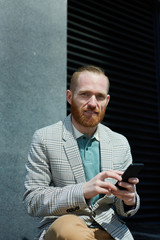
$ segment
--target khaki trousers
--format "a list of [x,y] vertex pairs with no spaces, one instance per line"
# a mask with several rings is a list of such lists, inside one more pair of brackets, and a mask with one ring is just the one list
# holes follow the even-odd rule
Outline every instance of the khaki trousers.
[[104,230],[97,228],[88,228],[84,221],[78,217],[74,215],[64,215],[56,220],[49,228],[46,233],[44,237],[44,240],[112,240],[113,238]]

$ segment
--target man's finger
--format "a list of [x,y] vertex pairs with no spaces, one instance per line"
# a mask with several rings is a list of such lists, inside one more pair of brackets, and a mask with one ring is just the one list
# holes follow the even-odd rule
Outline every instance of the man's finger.
[[122,171],[114,170],[108,170],[110,171],[106,171],[102,172],[99,174],[100,180],[104,181],[105,178],[113,178],[119,181],[121,181],[122,180],[121,175],[124,173]]
[[129,177],[128,182],[134,184],[138,184],[139,183],[139,179],[135,177],[134,178],[130,178]]

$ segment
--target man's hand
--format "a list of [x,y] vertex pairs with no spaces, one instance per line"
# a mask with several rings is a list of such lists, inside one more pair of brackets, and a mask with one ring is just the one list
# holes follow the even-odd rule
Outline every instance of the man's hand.
[[122,199],[125,204],[129,206],[135,206],[136,204],[136,194],[135,185],[139,183],[139,179],[137,178],[130,178],[129,177],[128,182],[119,182],[118,185],[126,189],[124,190],[120,190],[117,186],[117,190],[115,192],[113,189],[112,194],[115,196],[120,199]]
[[104,181],[104,179],[109,178],[113,178],[119,181],[121,181],[122,180],[121,175],[124,173],[121,171],[114,170],[111,170],[107,171],[101,172],[98,174],[92,179],[84,184],[84,189],[83,194],[84,192],[84,198],[86,199],[90,199],[95,196],[99,194],[104,194],[111,195],[113,191],[114,192],[117,192],[117,188],[114,184],[107,182]]

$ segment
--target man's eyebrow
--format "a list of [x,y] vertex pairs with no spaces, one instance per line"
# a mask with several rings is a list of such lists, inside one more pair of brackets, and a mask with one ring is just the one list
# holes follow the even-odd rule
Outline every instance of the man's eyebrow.
[[[93,91],[85,89],[81,89],[79,92],[79,94],[84,93],[82,92],[89,93],[93,93]],[[107,93],[105,92],[96,92],[93,94],[97,95],[101,95],[106,97],[107,95]]]
[[86,92],[90,93],[92,91],[89,90],[83,89],[78,92],[80,93]]
[[[91,93],[94,91],[86,89],[82,89],[78,91],[81,92],[91,92]],[[107,94],[104,92],[94,92],[96,94]]]

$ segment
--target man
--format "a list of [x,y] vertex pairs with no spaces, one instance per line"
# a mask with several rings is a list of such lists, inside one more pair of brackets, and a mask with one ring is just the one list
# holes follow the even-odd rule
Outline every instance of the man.
[[[103,119],[105,111],[110,99],[109,93],[109,79],[101,68],[93,66],[84,66],[76,71],[71,78],[70,90],[67,90],[67,99],[71,107],[71,114],[65,120],[39,130],[34,135],[26,166],[27,172],[25,183],[26,191],[24,197],[24,202],[28,212],[30,215],[43,218],[39,226],[41,235],[39,239],[52,240],[104,240],[108,239],[125,240],[131,240],[133,238],[128,228],[119,216],[129,217],[135,214],[139,207],[139,197],[134,186],[140,181],[136,178],[130,178],[128,183],[122,182],[121,176],[123,172],[132,161],[129,144],[126,138],[119,134],[114,132],[100,123]],[[120,190],[114,185],[117,181],[126,190]]]

